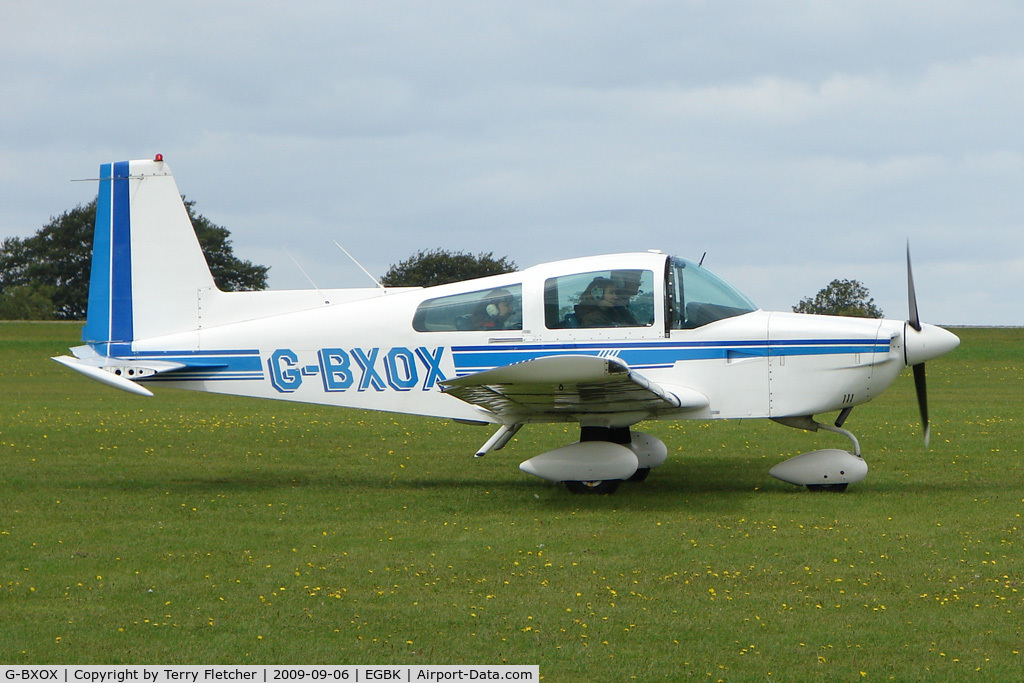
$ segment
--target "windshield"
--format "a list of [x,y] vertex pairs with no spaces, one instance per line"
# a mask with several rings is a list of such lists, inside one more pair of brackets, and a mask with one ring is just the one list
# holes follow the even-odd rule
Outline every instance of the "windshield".
[[668,280],[668,310],[672,329],[693,329],[719,320],[744,314],[756,310],[756,306],[744,295],[709,270],[689,260],[678,258],[672,258],[669,265]]

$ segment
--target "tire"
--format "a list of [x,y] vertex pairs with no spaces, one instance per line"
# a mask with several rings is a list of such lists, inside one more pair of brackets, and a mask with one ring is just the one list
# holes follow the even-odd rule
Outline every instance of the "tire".
[[646,480],[651,472],[651,468],[638,468],[637,471],[626,481],[633,482],[642,482]]
[[603,481],[592,481],[588,482],[578,481],[568,481],[564,482],[565,486],[573,493],[580,494],[586,494],[609,495],[615,492],[623,480],[605,480]]
[[839,484],[828,484],[808,485],[806,487],[809,491],[820,492],[825,491],[838,492],[843,492],[847,489],[848,483],[841,483]]

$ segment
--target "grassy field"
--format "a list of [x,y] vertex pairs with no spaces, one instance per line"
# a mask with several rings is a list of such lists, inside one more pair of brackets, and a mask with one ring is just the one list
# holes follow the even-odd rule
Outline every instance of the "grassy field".
[[645,424],[670,447],[670,460],[644,483],[624,485],[615,496],[579,496],[518,472],[519,461],[577,438],[574,428],[529,426],[504,450],[475,461],[471,455],[491,431],[441,421],[161,390],[149,400],[91,383],[47,359],[77,342],[78,325],[2,323],[0,341],[0,663],[537,664],[548,681],[699,680],[703,681],[1018,680],[1024,669],[1021,426],[1024,403],[1024,330],[957,330],[964,342],[955,353],[928,365],[933,445],[924,451],[909,371],[883,397],[854,411],[846,426],[858,435],[872,472],[845,494],[810,493],[769,478],[770,466],[801,451],[848,445],[839,435],[806,433],[759,421]]

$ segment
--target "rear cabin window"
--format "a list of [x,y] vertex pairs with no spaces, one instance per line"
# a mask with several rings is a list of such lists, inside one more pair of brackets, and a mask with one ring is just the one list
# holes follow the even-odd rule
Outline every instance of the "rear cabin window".
[[640,327],[653,325],[655,315],[653,271],[644,270],[607,270],[582,273],[546,279],[544,299],[546,327],[550,329],[583,328]]
[[415,331],[426,332],[510,330],[522,330],[522,286],[517,284],[508,286],[442,297],[426,300],[418,306],[413,321]]

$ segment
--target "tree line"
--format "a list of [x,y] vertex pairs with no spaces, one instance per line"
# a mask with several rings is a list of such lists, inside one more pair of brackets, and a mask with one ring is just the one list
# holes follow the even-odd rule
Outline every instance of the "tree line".
[[[94,200],[86,205],[80,205],[54,218],[33,235],[27,238],[9,237],[0,242],[0,320],[80,320],[86,318],[96,204]],[[212,222],[197,212],[193,201],[185,200],[185,206],[217,286],[224,291],[260,290],[266,289],[268,268],[234,256],[229,230]]]
[[[80,205],[54,218],[29,238],[9,237],[0,242],[0,320],[82,320],[86,317],[96,205],[95,200],[86,205]],[[506,257],[495,257],[493,252],[472,253],[435,249],[421,251],[391,266],[379,280],[386,286],[431,286],[515,271],[518,266]],[[195,202],[182,198],[216,285],[223,291],[257,291],[266,289],[269,268],[235,256],[228,229],[213,223],[195,210]],[[804,298],[793,308],[794,312],[883,318],[865,286],[856,280],[835,279],[813,297]]]

